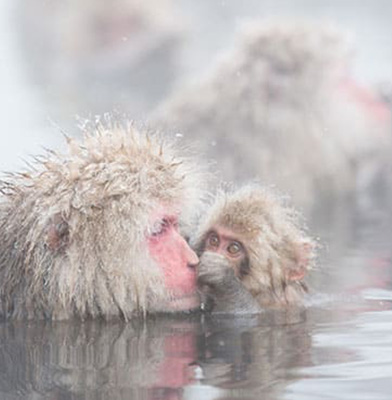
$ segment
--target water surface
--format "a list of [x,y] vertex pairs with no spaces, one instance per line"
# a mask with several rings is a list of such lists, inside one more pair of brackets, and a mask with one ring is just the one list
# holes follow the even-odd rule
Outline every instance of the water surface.
[[390,258],[391,225],[388,213],[373,205],[370,209],[353,208],[351,201],[349,224],[345,208],[342,215],[313,228],[322,234],[323,248],[318,270],[313,273],[313,291],[306,301],[306,308],[283,311],[268,311],[257,317],[213,318],[203,315],[149,317],[146,321],[136,320],[129,323],[96,321],[51,323],[47,322],[11,323],[0,323],[0,399],[8,400],[21,399],[231,399],[339,399],[390,400],[392,391],[392,268]]

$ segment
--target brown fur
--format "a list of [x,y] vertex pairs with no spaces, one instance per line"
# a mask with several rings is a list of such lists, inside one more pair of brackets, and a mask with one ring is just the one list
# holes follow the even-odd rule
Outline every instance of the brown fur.
[[[135,313],[158,310],[170,295],[163,286],[162,274],[147,253],[144,239],[149,227],[149,215],[160,204],[176,206],[182,215],[184,228],[189,225],[200,198],[197,188],[200,180],[189,160],[180,156],[173,143],[130,125],[109,123],[95,128],[86,134],[82,144],[68,138],[69,156],[63,156],[51,151],[36,163],[31,171],[12,175],[1,184],[0,213],[0,310],[3,317],[65,319],[75,316],[83,318],[101,316],[107,318],[121,316],[127,319]],[[53,225],[64,221],[68,224],[60,247],[53,241],[51,231]]]
[[202,248],[206,233],[215,227],[222,227],[231,230],[238,240],[240,240],[247,250],[250,263],[248,273],[241,278],[242,283],[257,300],[261,306],[287,305],[299,302],[306,291],[306,286],[302,280],[290,280],[288,274],[311,269],[313,262],[315,245],[299,226],[298,215],[290,208],[284,205],[280,199],[270,191],[257,185],[250,185],[233,192],[227,192],[221,191],[216,197],[215,201],[201,222],[193,241],[195,248]]

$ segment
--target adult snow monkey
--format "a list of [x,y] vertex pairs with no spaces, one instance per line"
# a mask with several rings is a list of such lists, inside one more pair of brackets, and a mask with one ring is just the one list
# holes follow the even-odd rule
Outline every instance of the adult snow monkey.
[[200,199],[199,187],[202,180],[194,165],[182,153],[175,143],[137,128],[132,124],[111,123],[98,124],[86,131],[83,143],[67,137],[70,153],[66,156],[52,151],[38,160],[30,171],[9,175],[7,180],[1,182],[0,213],[0,313],[3,318],[65,320],[73,317],[86,318],[102,317],[107,319],[117,317],[128,319],[136,314],[190,310],[199,307],[199,298],[196,288],[196,266],[199,259],[179,232],[190,224]]

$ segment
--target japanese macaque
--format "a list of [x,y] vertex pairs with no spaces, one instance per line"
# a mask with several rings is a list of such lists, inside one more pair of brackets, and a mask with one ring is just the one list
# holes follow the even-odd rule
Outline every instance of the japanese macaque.
[[247,179],[260,179],[268,185],[276,185],[291,196],[294,202],[309,216],[321,199],[341,198],[364,186],[363,179],[375,175],[389,158],[390,148],[390,113],[386,105],[377,100],[370,90],[361,88],[350,76],[350,66],[353,53],[349,35],[344,31],[330,25],[303,21],[280,20],[264,21],[248,23],[232,48],[219,58],[213,67],[198,80],[194,79],[187,87],[183,85],[156,110],[152,118],[158,125],[174,128],[190,138],[197,137],[201,144],[201,150],[217,161],[217,165],[225,180],[240,183]]
[[16,15],[21,55],[27,61],[22,63],[37,89],[52,88],[40,92],[47,103],[45,107],[51,107],[51,115],[55,114],[70,125],[69,129],[74,128],[73,121],[69,121],[69,116],[84,110],[95,115],[114,108],[119,111],[132,112],[132,115],[142,115],[146,113],[167,95],[181,68],[181,43],[185,28],[182,15],[172,0],[162,0],[159,4],[159,13],[156,9],[156,2],[149,0],[115,0],[109,3],[92,0],[59,2],[48,4],[39,0],[34,0],[24,5],[20,0],[16,6]]
[[133,124],[100,124],[87,132],[83,143],[68,138],[70,152],[67,157],[52,151],[37,161],[30,171],[12,175],[1,183],[0,214],[0,315],[5,318],[24,319],[43,318],[59,320],[72,318],[117,317],[128,319],[135,314],[189,310],[200,306],[196,286],[196,266],[199,260],[179,232],[188,229],[200,199],[200,174],[188,158],[179,155],[179,150],[169,139],[137,129]]
[[298,217],[292,209],[284,205],[278,197],[266,189],[255,185],[250,185],[236,191],[219,193],[200,225],[193,241],[193,245],[200,258],[200,264],[198,268],[198,282],[205,306],[216,312],[239,313],[253,313],[261,311],[264,307],[287,306],[300,303],[307,289],[304,279],[308,271],[313,266],[315,244],[299,226]]

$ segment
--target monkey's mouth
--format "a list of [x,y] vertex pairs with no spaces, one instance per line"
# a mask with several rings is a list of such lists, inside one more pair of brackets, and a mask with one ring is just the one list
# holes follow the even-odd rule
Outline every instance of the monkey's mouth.
[[168,300],[167,308],[171,311],[185,311],[192,310],[196,309],[200,307],[200,299],[199,295],[195,292],[195,293],[188,294],[174,297]]

